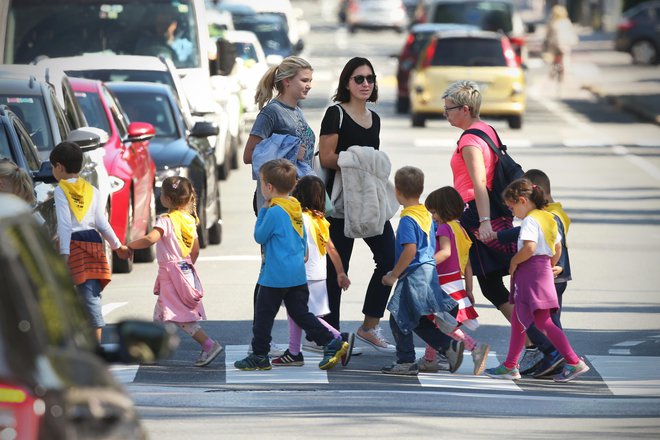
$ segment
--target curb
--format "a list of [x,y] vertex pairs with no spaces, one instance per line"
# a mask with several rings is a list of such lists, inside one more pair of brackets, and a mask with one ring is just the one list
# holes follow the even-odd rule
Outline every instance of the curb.
[[588,91],[599,99],[608,103],[643,120],[660,125],[660,116],[642,107],[640,107],[631,103],[624,97],[616,95],[609,95],[597,86],[587,84],[582,86],[583,89]]

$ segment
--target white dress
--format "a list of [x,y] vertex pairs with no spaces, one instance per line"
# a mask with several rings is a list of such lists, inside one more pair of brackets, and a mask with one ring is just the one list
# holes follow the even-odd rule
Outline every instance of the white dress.
[[307,236],[308,258],[305,264],[308,283],[309,294],[308,307],[309,311],[316,316],[324,316],[330,313],[326,282],[327,274],[326,259],[327,255],[320,256],[317,245],[312,236],[311,225],[311,216],[307,213],[303,213],[303,221]]

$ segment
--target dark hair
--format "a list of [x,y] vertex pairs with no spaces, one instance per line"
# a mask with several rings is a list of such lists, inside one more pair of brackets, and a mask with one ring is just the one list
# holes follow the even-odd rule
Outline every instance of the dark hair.
[[272,184],[278,192],[288,194],[292,191],[296,184],[297,172],[296,167],[288,159],[274,159],[263,164],[260,170],[261,179],[266,183]]
[[514,202],[518,200],[518,198],[522,197],[531,201],[535,204],[538,209],[542,209],[548,204],[544,190],[540,185],[534,185],[529,179],[521,178],[513,181],[505,188],[502,194],[502,199],[505,201]]
[[456,189],[450,186],[446,186],[430,192],[425,201],[426,208],[430,211],[434,211],[442,221],[444,223],[459,219],[462,215],[465,208],[465,204],[462,198]]
[[76,143],[64,141],[54,147],[50,154],[49,159],[52,165],[60,164],[64,167],[67,173],[78,173],[82,170],[83,156],[82,150]]
[[404,166],[396,171],[394,180],[396,189],[406,198],[419,197],[422,193],[424,189],[424,175],[422,170],[418,168],[410,166]]
[[325,200],[326,194],[324,182],[319,177],[312,175],[308,175],[299,179],[291,195],[294,197],[300,202],[302,209],[317,212],[322,214],[325,213]]
[[523,178],[527,178],[529,180],[534,184],[540,186],[544,191],[547,196],[551,196],[551,187],[549,177],[542,171],[538,169],[531,169],[524,173]]
[[[375,76],[375,71],[372,64],[368,59],[360,57],[354,57],[347,62],[340,75],[336,92],[332,99],[333,101],[342,103],[349,102],[351,97],[350,93],[348,89],[348,84],[354,71],[359,67],[365,65],[369,67]],[[373,91],[367,100],[369,102],[376,102],[378,98],[378,86],[377,79],[374,83]]]
[[188,178],[181,176],[169,176],[162,183],[161,190],[161,194],[171,200],[173,205],[172,209],[177,209],[186,210],[197,219],[196,204],[196,194],[193,186],[191,182]]

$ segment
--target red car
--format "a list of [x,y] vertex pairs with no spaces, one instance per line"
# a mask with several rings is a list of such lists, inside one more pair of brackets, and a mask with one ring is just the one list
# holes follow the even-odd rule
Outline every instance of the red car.
[[[105,144],[104,164],[111,179],[111,192],[109,214],[110,223],[120,240],[125,243],[147,232],[155,220],[155,200],[154,195],[155,165],[148,150],[149,140],[156,134],[153,125],[143,122],[130,122],[112,93],[101,81],[76,78],[71,77],[70,82],[90,126],[99,128],[108,133],[109,138]],[[114,255],[112,263],[114,272],[127,273],[132,270],[133,259],[123,260]],[[155,257],[154,247],[134,252],[135,261],[153,261]]]

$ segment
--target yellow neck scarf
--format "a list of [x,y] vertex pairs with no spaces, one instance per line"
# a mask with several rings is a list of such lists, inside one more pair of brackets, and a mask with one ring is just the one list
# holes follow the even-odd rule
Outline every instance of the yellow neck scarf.
[[558,216],[561,221],[563,225],[564,233],[566,236],[571,223],[570,219],[559,202],[554,202],[549,204],[544,210],[549,212]]
[[456,247],[458,255],[460,268],[462,274],[466,274],[465,273],[466,266],[469,258],[469,250],[472,244],[472,242],[458,220],[454,220],[447,223],[450,227],[454,235]]
[[432,217],[430,213],[425,206],[420,204],[404,208],[401,213],[401,218],[408,216],[415,220],[423,231],[429,236],[430,236],[432,221]]
[[554,246],[558,233],[558,227],[553,215],[549,212],[537,209],[534,209],[528,214],[538,222],[543,232],[544,237],[549,248],[551,249],[552,255],[554,255]]
[[192,250],[194,242],[196,227],[196,219],[190,214],[181,210],[174,210],[164,215],[169,217],[172,222],[175,235],[179,244],[182,255],[184,258],[188,256]]
[[326,244],[329,238],[329,227],[330,223],[321,215],[315,215],[312,211],[306,210],[302,213],[310,218],[310,231],[319,252],[320,256],[323,256],[327,253]]
[[302,209],[300,203],[293,197],[284,198],[282,197],[276,197],[271,200],[271,207],[275,205],[279,206],[289,215],[292,225],[298,234],[303,238],[304,230],[302,216]]
[[80,223],[91,206],[91,203],[93,195],[93,186],[81,178],[79,178],[73,183],[61,178],[58,186],[62,189],[69,203],[70,208],[78,222]]

